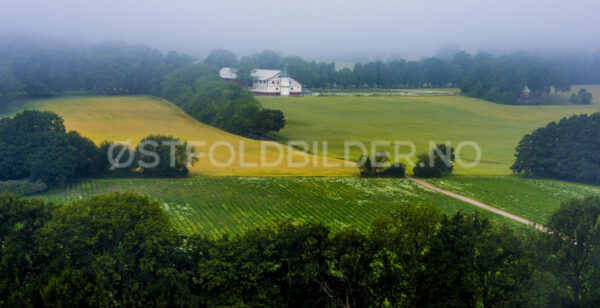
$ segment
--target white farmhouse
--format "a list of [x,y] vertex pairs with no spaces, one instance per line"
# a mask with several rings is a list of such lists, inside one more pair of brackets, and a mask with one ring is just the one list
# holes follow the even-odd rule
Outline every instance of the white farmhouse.
[[[253,70],[251,74],[254,79],[249,86],[250,90],[257,95],[279,95],[283,96],[298,95],[302,93],[302,85],[288,74],[286,66],[282,71],[280,70],[257,69]],[[229,67],[223,67],[219,73],[221,78],[227,80],[236,80],[235,70]]]

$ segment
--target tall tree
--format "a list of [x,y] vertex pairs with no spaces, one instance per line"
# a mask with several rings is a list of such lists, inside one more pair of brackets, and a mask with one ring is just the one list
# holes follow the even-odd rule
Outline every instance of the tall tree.
[[575,199],[562,203],[560,209],[553,213],[546,225],[549,232],[540,235],[541,246],[546,254],[548,269],[557,275],[564,285],[568,287],[571,293],[570,303],[574,306],[596,306],[600,300],[600,293],[597,288],[600,284],[598,277],[600,262],[598,258],[600,239],[600,198],[595,196],[582,199]]
[[213,49],[203,62],[206,64],[216,66],[217,68],[230,67],[235,64],[237,60],[237,56],[232,52],[228,50],[224,49]]

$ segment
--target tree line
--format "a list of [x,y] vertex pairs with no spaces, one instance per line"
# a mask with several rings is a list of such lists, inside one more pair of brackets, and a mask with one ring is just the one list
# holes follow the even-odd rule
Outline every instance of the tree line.
[[[238,59],[233,52],[222,49],[213,50],[203,62],[210,67],[201,68],[194,57],[176,52],[163,53],[156,49],[143,45],[129,45],[123,42],[106,42],[94,45],[74,46],[50,45],[38,42],[15,41],[0,39],[0,103],[16,99],[45,97],[55,95],[84,93],[103,94],[147,94],[170,98],[174,97],[171,74],[179,70],[187,77],[209,76],[218,81],[217,70],[228,65],[239,70],[239,75],[249,75],[253,68],[280,69],[286,66],[291,75],[308,88],[412,88],[435,87],[460,87],[464,94],[500,103],[514,104],[519,93],[526,84],[535,95],[547,100],[552,91],[567,91],[571,84],[600,84],[600,52],[586,55],[545,58],[520,52],[498,57],[485,53],[470,54],[462,51],[447,59],[430,57],[415,61],[399,59],[354,64],[352,68],[343,68],[337,71],[334,63],[308,61],[296,56],[283,56],[279,53],[268,50]],[[193,82],[187,82],[180,87],[193,87]],[[171,82],[169,90],[165,91],[169,77]],[[190,72],[198,68],[203,74]]]
[[600,52],[587,56],[550,58],[544,58],[520,52],[504,56],[496,57],[484,52],[472,54],[462,51],[457,53],[449,59],[442,59],[434,57],[424,58],[418,61],[407,61],[399,58],[389,61],[374,61],[366,63],[355,63],[353,67],[336,70],[334,63],[308,61],[296,56],[283,56],[279,53],[268,50],[238,59],[233,52],[222,49],[215,49],[203,62],[218,67],[230,66],[237,69],[242,76],[249,75],[253,68],[280,69],[286,66],[290,74],[307,88],[340,88],[349,89],[372,88],[428,88],[459,87],[464,94],[500,103],[514,104],[519,94],[527,84],[535,96],[548,100],[552,90],[559,92],[569,91],[571,84],[591,84],[600,83]]
[[530,176],[546,177],[600,185],[600,113],[588,114],[570,116],[548,124],[544,127],[536,129],[530,134],[525,135],[519,143],[516,149],[516,160],[511,168],[515,172]]
[[112,95],[145,94],[157,96],[172,100],[186,111],[201,121],[235,133],[246,135],[264,135],[273,130],[277,131],[286,124],[281,111],[265,109],[242,87],[219,80],[216,67],[198,63],[194,57],[174,52],[164,54],[158,50],[144,45],[129,45],[123,42],[108,42],[92,45],[77,46],[49,45],[40,42],[4,41],[0,40],[0,105],[17,100],[76,94]]
[[443,214],[431,206],[405,206],[388,215],[375,219],[366,233],[349,227],[334,232],[326,225],[314,222],[282,221],[273,226],[215,239],[200,235],[184,236],[176,232],[167,214],[158,203],[132,193],[101,195],[61,205],[16,197],[5,192],[0,197],[0,305],[26,307],[64,306],[191,307],[243,306],[254,307],[395,307],[399,306],[440,307],[546,307],[563,306],[594,307],[600,303],[600,261],[598,257],[600,198],[592,197],[564,202],[545,224],[551,232],[516,232],[506,227],[495,225],[477,214]]

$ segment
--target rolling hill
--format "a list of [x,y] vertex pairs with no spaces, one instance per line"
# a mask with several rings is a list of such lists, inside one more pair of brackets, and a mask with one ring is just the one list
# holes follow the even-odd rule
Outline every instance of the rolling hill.
[[[394,97],[296,97],[292,98],[266,97],[258,98],[264,107],[283,110],[287,119],[287,126],[279,133],[283,138],[289,140],[305,140],[311,143],[315,141],[328,141],[330,157],[344,157],[344,141],[353,140],[369,143],[373,140],[378,141],[409,141],[415,143],[417,154],[428,152],[430,142],[443,143],[449,140],[454,146],[463,141],[473,141],[480,146],[482,154],[481,162],[474,168],[463,168],[456,166],[455,173],[470,175],[502,175],[511,173],[509,168],[514,161],[515,148],[522,137],[534,129],[545,125],[549,122],[572,114],[597,112],[600,108],[600,97],[594,96],[595,104],[587,106],[564,105],[546,106],[516,106],[496,104],[478,99],[460,96]],[[461,153],[464,161],[469,164],[475,157],[475,152],[472,147],[465,146]],[[359,148],[353,148],[351,159],[358,159],[361,154]],[[595,93],[597,86],[584,86]],[[393,151],[393,147],[384,147],[378,150]],[[406,147],[400,149],[403,154],[410,150]]]
[[[278,155],[277,143],[244,138],[196,121],[175,105],[165,100],[147,96],[108,96],[106,97],[74,97],[34,100],[26,102],[21,108],[48,110],[55,112],[63,117],[68,130],[74,130],[91,139],[97,144],[105,140],[125,142],[129,140],[133,146],[147,135],[154,134],[172,135],[186,141],[205,142],[205,146],[196,146],[196,152],[205,153],[191,169],[192,175],[219,176],[348,176],[357,174],[357,167],[331,167],[323,168],[324,159],[282,146],[283,156]],[[214,147],[214,152],[209,151],[216,142],[224,142],[232,145],[234,149],[234,156],[228,147],[222,144]],[[309,158],[309,163],[305,166],[293,166],[287,162],[300,163]],[[328,164],[344,162],[334,159],[325,159]],[[276,166],[267,166],[276,162],[282,157],[282,163]],[[241,146],[243,142],[244,153],[243,158],[239,155]],[[261,147],[266,154],[261,165]],[[233,163],[226,167],[220,167],[233,158]],[[212,156],[218,164],[209,163]]]

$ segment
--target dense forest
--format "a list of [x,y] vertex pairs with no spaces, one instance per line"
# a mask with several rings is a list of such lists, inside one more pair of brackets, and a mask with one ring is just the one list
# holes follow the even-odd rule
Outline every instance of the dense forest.
[[600,181],[600,112],[589,115],[585,114],[564,118],[557,122],[551,122],[545,127],[540,128],[523,137],[516,149],[516,160],[511,169],[516,172],[530,175],[575,181],[599,185]]
[[167,214],[158,203],[134,194],[101,195],[60,205],[16,197],[4,192],[0,199],[0,306],[39,307],[47,306],[76,307],[120,306],[133,307],[368,307],[547,307],[562,306],[595,307],[600,303],[600,259],[595,257],[598,253],[600,202],[598,198],[575,199],[562,204],[546,224],[551,232],[530,231],[517,233],[506,227],[494,225],[478,215],[459,213],[448,216],[429,206],[406,206],[389,215],[375,219],[367,233],[348,228],[335,232],[321,223],[283,221],[272,227],[248,231],[244,234],[213,239],[198,235],[187,237],[176,232]]

